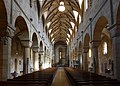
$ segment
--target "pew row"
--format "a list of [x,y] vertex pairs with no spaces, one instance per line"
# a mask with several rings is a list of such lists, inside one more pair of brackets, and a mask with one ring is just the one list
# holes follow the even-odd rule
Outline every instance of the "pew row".
[[57,68],[53,67],[55,68],[50,68],[39,71],[38,71],[28,74],[13,78],[14,79],[9,79],[6,81],[2,81],[0,82],[0,86],[51,86],[52,82],[57,70]]
[[63,69],[65,69],[65,72],[68,77],[68,78],[70,81],[72,85],[73,86],[120,86],[120,81],[119,81],[115,79],[107,78],[107,77],[92,73],[84,71],[78,69],[70,68],[67,67]]

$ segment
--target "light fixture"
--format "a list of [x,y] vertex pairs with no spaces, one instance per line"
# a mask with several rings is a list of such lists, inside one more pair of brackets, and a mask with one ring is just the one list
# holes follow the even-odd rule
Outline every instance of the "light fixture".
[[62,12],[66,10],[65,9],[64,2],[62,0],[60,3],[60,7],[59,5],[58,10]]

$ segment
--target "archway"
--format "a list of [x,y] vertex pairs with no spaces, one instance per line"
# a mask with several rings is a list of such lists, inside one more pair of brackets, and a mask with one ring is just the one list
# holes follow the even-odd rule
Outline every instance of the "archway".
[[40,51],[43,51],[43,43],[44,42],[40,41]]
[[[33,50],[32,55],[33,55],[31,59],[31,61],[33,64],[34,65],[30,65],[35,69],[33,70],[38,71],[39,69],[39,50],[38,39],[36,33],[33,33],[32,40],[33,44],[32,42],[32,52]],[[31,72],[33,71],[32,69]]]
[[72,67],[74,67],[75,55],[75,49],[73,49],[72,56]]
[[79,44],[79,48],[78,55],[79,64],[79,68],[82,69],[83,63],[82,64],[83,60],[83,55],[82,50],[83,46],[82,48],[82,42],[80,40]]
[[6,35],[7,25],[7,14],[5,5],[3,0],[0,0],[0,37],[5,36]]
[[89,55],[90,43],[90,37],[88,33],[85,35],[84,41],[83,50],[83,55],[84,53],[83,58],[83,69],[87,71],[88,71],[88,68],[90,67],[88,67],[90,64],[91,57],[90,59]]
[[78,50],[76,46],[74,52],[74,56],[73,63],[75,68],[78,68]]
[[[11,54],[12,52],[11,58],[12,56],[11,61],[12,61],[11,64],[10,72],[13,73],[15,71],[19,74],[17,75],[22,75],[24,72],[24,74],[28,73],[29,69],[28,68],[30,55],[29,36],[28,28],[26,23],[23,17],[22,16],[18,16],[16,19],[15,24],[16,29],[14,33],[14,37],[12,39],[12,45],[11,49],[12,47]],[[15,63],[14,59],[15,61],[15,58],[17,62]],[[27,51],[26,49],[27,47]]]
[[43,69],[49,68],[48,67],[47,60],[47,50],[45,45],[44,48],[44,55],[43,59],[44,57],[43,65]]
[[101,40],[101,37],[102,31],[108,24],[108,20],[105,18],[107,17],[101,16],[96,23],[93,35],[93,40]]
[[[8,51],[10,47],[5,49],[4,45],[5,47],[7,45],[8,47],[7,42],[8,40],[7,39],[9,38],[5,37],[8,35],[7,30],[7,13],[4,1],[2,0],[0,0],[0,80],[7,80],[5,79],[9,78],[9,68],[8,70],[9,66],[9,62],[7,61],[8,57],[7,58],[8,54],[6,53],[7,51],[7,49]],[[7,65],[2,65],[5,64]],[[4,46],[4,50],[3,48]],[[9,51],[8,52],[9,54]]]
[[27,24],[25,20],[22,16],[18,16],[16,19],[15,24],[16,29],[15,34],[16,37],[17,35],[20,39],[21,40],[25,41],[23,40],[29,40],[29,30]]
[[24,63],[23,62],[24,48],[21,43],[21,41],[18,36],[14,36],[12,40],[12,44],[11,53],[11,66],[10,64],[11,69],[10,67],[11,71],[9,72],[14,73],[15,72],[19,74],[17,75],[22,75],[23,68],[23,64],[20,63]]
[[110,70],[114,71],[110,68],[112,68],[112,64],[109,62],[113,60],[112,55],[112,43],[111,39],[110,34],[106,28],[105,27],[102,31],[100,44],[99,45],[98,50],[98,54],[99,68],[99,73],[104,75],[107,74]]
[[106,17],[102,16],[98,19],[98,20],[95,26],[93,37],[93,44],[92,42],[93,46],[92,44],[93,48],[93,58],[94,58],[96,62],[95,62],[96,64],[95,65],[96,73],[105,74],[103,75],[108,74],[109,70],[111,70],[111,64],[109,64],[109,61],[112,60],[112,44],[110,34],[108,30],[107,31],[108,25],[108,21]]
[[43,69],[43,63],[44,61],[43,52],[44,54],[43,49],[43,43],[44,42],[40,41],[40,47],[39,60],[39,68],[42,69]]

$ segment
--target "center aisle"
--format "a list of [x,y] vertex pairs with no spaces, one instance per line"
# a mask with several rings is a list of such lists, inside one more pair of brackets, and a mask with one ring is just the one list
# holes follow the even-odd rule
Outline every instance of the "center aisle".
[[54,79],[51,86],[71,86],[69,80],[68,80],[64,70],[62,67],[59,67],[57,71]]

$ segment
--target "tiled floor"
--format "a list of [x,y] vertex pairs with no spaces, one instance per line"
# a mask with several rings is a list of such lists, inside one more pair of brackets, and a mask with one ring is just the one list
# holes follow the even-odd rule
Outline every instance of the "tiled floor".
[[58,68],[57,72],[53,81],[52,85],[50,86],[71,86],[69,80],[68,80],[64,70],[61,66],[60,68]]

